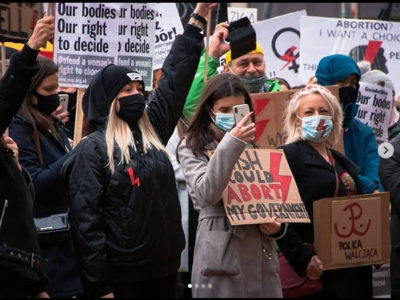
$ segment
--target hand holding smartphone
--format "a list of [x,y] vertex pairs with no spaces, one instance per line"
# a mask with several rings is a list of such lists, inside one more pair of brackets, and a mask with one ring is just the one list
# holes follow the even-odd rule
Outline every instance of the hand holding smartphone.
[[64,112],[68,111],[69,95],[67,94],[59,94],[60,105],[64,107]]
[[[233,111],[236,125],[241,122],[242,119],[249,113],[250,113],[249,105],[247,104],[241,104],[243,105],[239,105],[233,106]],[[245,126],[249,125],[253,122],[251,118],[246,122]]]

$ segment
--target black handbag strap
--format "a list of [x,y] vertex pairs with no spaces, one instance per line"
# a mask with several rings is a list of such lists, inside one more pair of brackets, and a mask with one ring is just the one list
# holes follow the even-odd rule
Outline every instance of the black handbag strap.
[[334,197],[336,197],[338,196],[339,188],[339,177],[336,170],[335,161],[332,155],[330,150],[328,149],[327,148],[327,153],[331,164],[333,167],[335,175],[335,183],[336,187],[335,188],[335,192]]

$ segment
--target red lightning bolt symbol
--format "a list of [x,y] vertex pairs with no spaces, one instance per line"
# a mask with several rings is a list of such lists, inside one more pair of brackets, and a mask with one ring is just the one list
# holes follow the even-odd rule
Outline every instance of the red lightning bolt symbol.
[[291,63],[295,60],[296,60],[296,57],[294,55],[294,51],[298,48],[295,46],[293,46],[287,50],[283,56],[282,54],[281,60],[284,60],[288,62],[282,67],[280,71],[281,71],[285,68]]
[[323,131],[322,132],[320,137],[324,137],[323,136],[326,131],[327,127],[325,124],[325,119],[320,119],[320,121],[316,129],[319,131]]
[[[259,99],[255,101],[254,100],[253,105],[254,111],[256,119],[257,119],[257,116],[263,111],[270,101],[270,99]],[[270,120],[271,119],[268,119],[264,120],[257,120],[255,136],[256,142],[257,142],[263,133]]]
[[135,179],[135,177],[134,172],[132,167],[131,167],[127,169],[128,173],[129,174],[132,185],[133,186],[137,184],[140,188],[140,179],[138,178]]
[[282,195],[282,204],[286,203],[288,195],[290,184],[291,184],[292,176],[288,175],[280,175],[279,173],[281,161],[283,153],[270,153],[270,172],[273,177],[274,181],[274,182],[278,182],[281,183]]
[[363,60],[368,61],[372,64],[373,64],[381,46],[383,42],[381,41],[369,41],[368,45],[365,52]]

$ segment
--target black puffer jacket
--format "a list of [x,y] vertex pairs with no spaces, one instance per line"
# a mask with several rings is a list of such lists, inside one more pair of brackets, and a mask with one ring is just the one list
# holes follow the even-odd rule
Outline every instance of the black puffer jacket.
[[[15,163],[12,151],[5,147],[0,147],[0,264],[0,287],[4,280],[15,280],[19,282],[23,282],[33,290],[27,290],[27,294],[35,295],[39,292],[44,290],[44,282],[42,273],[37,269],[32,267],[17,260],[4,256],[4,247],[11,247],[29,253],[40,254],[36,230],[33,219],[33,200],[27,182],[30,183],[29,175],[20,171]],[[0,137],[5,131],[13,117],[18,112],[33,78],[39,70],[39,66],[35,61],[38,53],[25,46],[20,55],[15,53],[11,60],[10,66],[0,84]]]
[[[87,296],[94,297],[102,296],[111,292],[110,284],[162,278],[177,272],[180,264],[180,256],[184,246],[184,236],[182,227],[180,206],[176,186],[174,170],[168,156],[154,148],[149,150],[147,154],[142,153],[142,134],[136,126],[133,131],[138,151],[130,149],[131,163],[116,166],[116,172],[111,175],[109,169],[104,130],[98,130],[80,142],[64,165],[64,173],[68,179],[68,187],[71,206],[70,216],[72,231],[79,261],[81,275]],[[203,37],[195,26],[188,25],[183,35],[177,37],[163,67],[163,76],[160,80],[154,99],[146,109],[151,122],[162,143],[166,145],[173,132],[182,110],[199,62],[202,48],[201,43]],[[95,105],[90,102],[98,96],[103,85],[92,82],[89,92],[90,120],[95,125],[96,117],[93,113],[94,109],[104,107],[98,113],[98,127],[101,127],[104,117],[105,99],[100,106],[98,100]],[[119,163],[121,153],[119,149],[114,148],[114,161]]]

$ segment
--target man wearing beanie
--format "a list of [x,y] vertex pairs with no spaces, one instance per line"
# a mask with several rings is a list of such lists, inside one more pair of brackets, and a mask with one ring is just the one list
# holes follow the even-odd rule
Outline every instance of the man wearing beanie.
[[175,298],[177,293],[177,279],[181,256],[185,243],[181,220],[181,212],[173,167],[165,147],[179,119],[201,55],[203,35],[201,31],[209,11],[216,7],[216,3],[198,3],[194,14],[182,35],[177,36],[163,65],[163,74],[154,93],[153,100],[146,106],[143,80],[140,74],[127,67],[111,65],[104,68],[94,76],[83,99],[83,111],[94,131],[80,142],[64,165],[63,173],[66,177],[70,207],[71,234],[74,240],[85,297],[124,298]]
[[[247,87],[250,93],[263,93],[281,91],[279,83],[275,80],[268,79],[266,75],[266,65],[264,59],[264,51],[261,45],[257,42],[256,49],[233,60],[230,58],[232,57],[229,44],[225,42],[229,35],[228,30],[229,24],[224,22],[217,25],[212,40],[209,50],[207,78],[210,79],[218,74],[218,68],[220,64],[219,58],[226,53],[226,63],[223,69],[223,73],[232,73],[238,76]],[[204,81],[205,63],[205,51],[203,51],[193,84],[192,84],[183,113],[186,118],[189,120],[196,110],[198,102],[205,85]]]
[[378,175],[379,154],[375,135],[370,127],[355,118],[359,106],[355,103],[358,97],[359,83],[361,76],[360,70],[355,61],[349,56],[338,54],[323,57],[319,63],[315,74],[318,84],[324,86],[339,85],[339,96],[344,115],[343,125],[344,131],[344,142],[345,154],[355,163],[361,168],[359,177],[364,188],[361,192],[370,193],[379,192],[380,181]]

